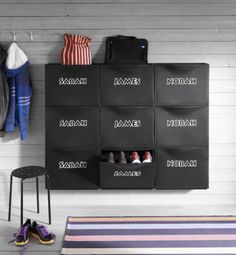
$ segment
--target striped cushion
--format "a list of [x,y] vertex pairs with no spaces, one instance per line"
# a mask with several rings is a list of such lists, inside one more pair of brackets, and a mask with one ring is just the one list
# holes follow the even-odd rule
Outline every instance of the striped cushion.
[[202,216],[194,217],[190,216],[188,217],[69,217],[67,223],[63,247],[61,253],[65,255],[84,254],[167,254],[171,255],[178,254],[211,254],[209,255],[218,254],[236,254],[236,216]]

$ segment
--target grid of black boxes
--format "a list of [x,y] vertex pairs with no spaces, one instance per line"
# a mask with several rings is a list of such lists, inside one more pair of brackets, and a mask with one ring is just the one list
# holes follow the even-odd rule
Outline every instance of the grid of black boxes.
[[[94,189],[98,188],[121,189],[144,189],[148,188],[165,189],[208,189],[208,143],[209,68],[208,64],[158,64],[136,65],[111,65],[65,66],[58,64],[48,64],[46,68],[46,166],[49,170],[51,186],[52,189]],[[100,159],[102,155],[111,151],[115,152],[124,151],[128,153],[136,150],[141,154],[148,150],[153,156],[153,163],[129,164],[110,163]]]

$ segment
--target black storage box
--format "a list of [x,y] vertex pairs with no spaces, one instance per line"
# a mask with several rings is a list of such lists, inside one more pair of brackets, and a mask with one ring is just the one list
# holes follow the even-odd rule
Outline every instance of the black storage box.
[[98,151],[93,149],[88,149],[84,148],[82,149],[73,148],[68,149],[62,148],[51,148],[47,147],[46,154],[46,167],[49,171],[50,179],[50,189],[94,189],[98,188],[99,184],[99,180],[98,165],[99,160]]
[[156,166],[154,162],[153,163],[131,164],[121,164],[117,163],[99,162],[100,172],[100,182],[101,188],[116,189],[152,189],[154,186],[154,180],[155,170]]
[[209,105],[209,64],[193,63],[189,64],[179,63],[177,64],[155,64],[155,76],[156,96],[156,100],[157,104],[162,105]]
[[46,65],[46,95],[47,93],[46,102],[47,106],[93,106],[98,105],[99,83],[99,65],[69,66],[58,65],[52,64],[53,65],[48,64],[50,65]]
[[102,107],[100,110],[100,142],[103,149],[108,148],[125,149],[139,149],[143,148],[146,149],[153,148],[154,138],[154,116],[152,107],[139,107],[135,108],[121,107]]
[[99,118],[98,116],[99,112],[98,108],[92,107],[48,107],[46,115],[46,124],[47,130],[46,135],[47,145],[55,147],[98,147],[99,133],[98,135],[99,123]]
[[174,147],[189,146],[208,146],[208,107],[156,107],[156,142],[158,146]]
[[158,189],[208,189],[208,148],[167,148],[158,148],[156,152],[156,159],[157,165],[155,181],[155,187]]
[[101,65],[100,70],[100,100],[102,105],[138,106],[153,105],[154,101],[154,65]]

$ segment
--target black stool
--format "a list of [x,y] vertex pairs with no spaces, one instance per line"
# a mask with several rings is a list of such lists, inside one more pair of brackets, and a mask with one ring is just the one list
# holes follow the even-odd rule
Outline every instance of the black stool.
[[39,213],[39,196],[38,177],[44,175],[45,175],[45,181],[47,185],[48,201],[48,208],[49,224],[51,224],[51,214],[50,195],[50,185],[49,176],[46,169],[44,167],[36,166],[26,166],[28,167],[23,167],[13,170],[10,177],[10,187],[9,202],[9,206],[8,221],[12,220],[11,219],[11,214],[12,194],[12,183],[13,177],[20,178],[21,180],[21,226],[23,223],[23,181],[26,179],[32,178],[36,178],[36,186],[37,206],[37,213]]

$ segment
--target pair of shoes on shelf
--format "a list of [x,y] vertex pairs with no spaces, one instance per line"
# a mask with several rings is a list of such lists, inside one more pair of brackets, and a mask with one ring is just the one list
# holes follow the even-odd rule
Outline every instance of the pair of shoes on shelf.
[[[124,152],[122,151],[121,151],[119,156],[119,160],[118,163],[123,164],[127,164],[127,160]],[[115,153],[111,152],[109,153],[108,162],[111,163],[115,163],[114,154]]]
[[21,226],[18,232],[18,233],[15,234],[15,239],[14,241],[17,246],[23,246],[27,244],[28,244],[30,237],[32,236],[37,239],[38,239],[41,244],[51,244],[55,242],[55,235],[51,233],[49,233],[44,225],[40,225],[35,221],[33,221],[31,225],[31,219],[27,219],[25,223]]
[[[140,158],[138,152],[134,151],[131,156],[131,162],[132,164],[137,163],[141,163]],[[148,151],[147,150],[143,156],[143,160],[142,163],[151,163],[152,161],[152,157],[150,152]],[[127,161],[125,153],[122,151],[121,151],[119,156],[119,160],[118,163],[123,164],[127,164]],[[114,154],[113,152],[110,152],[108,158],[108,162],[111,163],[115,163]]]
[[[142,163],[151,163],[152,161],[152,157],[150,152],[148,151],[146,151],[143,156],[143,160]],[[134,151],[136,152],[132,152],[132,164],[138,163],[139,164],[141,163],[139,154],[137,153],[139,152]]]

